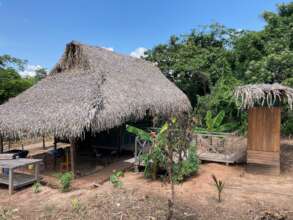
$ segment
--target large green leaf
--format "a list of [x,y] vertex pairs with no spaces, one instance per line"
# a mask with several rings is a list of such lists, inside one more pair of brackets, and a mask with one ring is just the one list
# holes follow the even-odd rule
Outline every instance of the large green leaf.
[[213,120],[211,111],[207,111],[205,118],[206,126],[208,131],[212,131],[213,129]]
[[149,133],[143,130],[130,125],[126,125],[126,129],[128,132],[133,134],[137,136],[141,139],[146,141],[150,141],[151,143],[152,139]]
[[213,118],[213,123],[212,121],[213,126],[213,129],[217,130],[221,125],[225,116],[225,112],[223,110],[219,112],[215,118]]

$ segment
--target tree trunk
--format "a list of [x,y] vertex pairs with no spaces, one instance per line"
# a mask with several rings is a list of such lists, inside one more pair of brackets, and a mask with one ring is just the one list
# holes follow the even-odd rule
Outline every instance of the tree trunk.
[[171,220],[173,216],[174,210],[175,193],[174,189],[173,174],[173,148],[172,150],[171,147],[168,149],[169,153],[168,151],[169,156],[168,161],[168,174],[170,183],[171,195],[169,199],[168,200],[168,213],[167,220]]

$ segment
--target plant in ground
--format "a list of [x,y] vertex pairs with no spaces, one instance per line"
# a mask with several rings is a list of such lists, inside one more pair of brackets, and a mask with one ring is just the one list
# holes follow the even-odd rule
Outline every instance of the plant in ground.
[[41,192],[41,186],[40,181],[39,183],[38,181],[34,183],[32,187],[32,189],[34,193],[38,193]]
[[215,175],[212,175],[212,178],[216,187],[218,194],[218,202],[221,202],[222,200],[221,194],[224,188],[224,182],[218,179],[217,178]]
[[[163,124],[163,126],[154,132],[149,133],[143,130],[127,125],[127,131],[134,134],[142,140],[147,141],[151,143],[151,147],[149,151],[141,155],[140,158],[142,160],[145,167],[144,170],[144,176],[148,178],[157,179],[160,171],[167,171],[168,165],[168,156],[166,152],[166,146],[167,142],[173,144],[174,150],[174,162],[172,166],[173,176],[174,182],[178,183],[182,182],[186,178],[192,175],[197,172],[198,168],[199,161],[197,157],[195,144],[192,142],[192,138],[193,128],[191,124],[194,121],[189,118],[179,119],[173,118]],[[168,140],[166,134],[172,130],[172,132]]]
[[70,190],[72,179],[73,181],[73,173],[71,172],[67,172],[58,174],[57,173],[57,177],[59,181],[61,190],[63,192],[68,192]]
[[168,214],[167,219],[171,219],[173,215],[174,209],[175,192],[174,191],[174,183],[181,182],[187,177],[195,173],[198,169],[198,160],[196,154],[196,148],[192,143],[193,121],[191,117],[182,116],[177,118],[171,118],[165,122],[161,128],[157,130],[157,132],[148,133],[137,128],[128,127],[128,131],[137,135],[141,139],[151,142],[151,151],[143,155],[143,159],[145,167],[144,175],[148,177],[156,178],[158,174],[158,169],[166,169],[171,189],[171,195],[168,201]]
[[123,184],[121,180],[120,181],[120,177],[124,176],[124,173],[121,171],[116,171],[114,170],[112,175],[110,177],[110,181],[113,185],[115,187],[121,188]]

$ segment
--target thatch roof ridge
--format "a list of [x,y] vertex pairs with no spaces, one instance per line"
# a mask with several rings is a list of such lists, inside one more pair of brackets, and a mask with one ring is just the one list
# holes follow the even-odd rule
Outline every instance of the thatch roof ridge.
[[[97,46],[83,44],[77,41],[71,41],[70,43],[66,44],[66,47],[64,52],[59,61],[53,68],[50,72],[50,76],[51,75],[57,72],[61,72],[59,68],[62,63],[68,61],[69,60],[65,60],[69,57],[70,52],[75,51],[75,52],[76,53],[71,55],[75,55],[77,59],[75,59],[82,62],[79,62],[84,64],[83,65],[75,64],[78,68],[83,68],[81,69],[89,70],[91,65],[90,66],[90,62],[94,63],[94,61],[89,59],[88,55],[86,51],[87,50],[92,50],[96,52],[99,51],[104,54],[111,56],[119,57],[123,59],[131,60],[136,63],[150,65],[158,69],[158,67],[153,63],[144,59],[134,57],[113,51],[109,50],[109,49]],[[73,68],[72,66],[68,68]]]
[[114,127],[122,124],[129,120],[138,120],[143,118],[148,112],[152,115],[158,114],[167,115],[176,114],[190,110],[190,103],[186,95],[165,77],[156,66],[146,61],[112,52],[105,49],[82,44],[76,42],[72,42],[66,45],[64,54],[52,70],[50,75],[28,90],[0,106],[0,134],[9,137],[16,137],[50,135],[66,137],[82,137],[85,130],[96,132]]
[[275,106],[276,102],[280,104],[288,104],[288,105],[291,110],[293,107],[293,88],[287,87],[282,85],[278,83],[273,83],[275,84],[250,84],[242,86],[237,87],[234,92],[234,96],[236,97],[236,100],[241,102],[239,106],[241,107],[239,108],[250,108],[255,106],[255,105],[259,106],[263,106],[265,105],[269,107]]

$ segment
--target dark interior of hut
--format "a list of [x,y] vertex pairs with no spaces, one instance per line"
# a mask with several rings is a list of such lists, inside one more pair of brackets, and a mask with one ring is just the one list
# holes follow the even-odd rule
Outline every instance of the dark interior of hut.
[[[78,176],[82,176],[91,174],[98,171],[102,169],[106,166],[117,161],[122,160],[126,160],[133,157],[134,155],[135,136],[126,131],[126,123],[124,125],[108,130],[100,132],[94,135],[89,132],[85,133],[85,138],[79,142],[76,151],[76,172]],[[142,128],[146,128],[151,126],[151,120],[144,120],[134,123],[130,123],[135,126]]]

